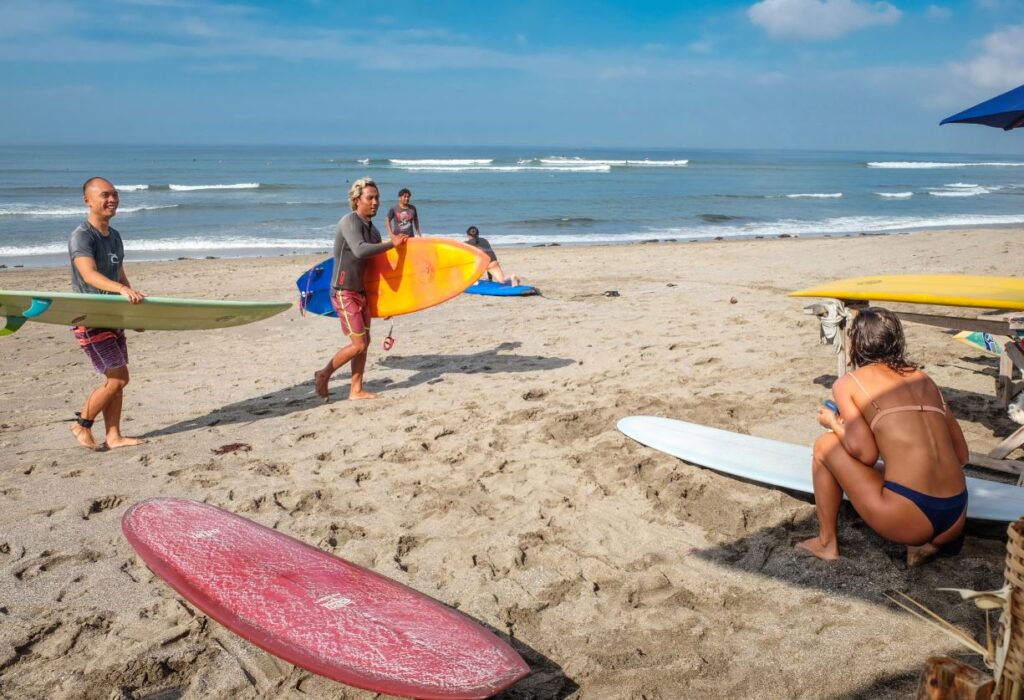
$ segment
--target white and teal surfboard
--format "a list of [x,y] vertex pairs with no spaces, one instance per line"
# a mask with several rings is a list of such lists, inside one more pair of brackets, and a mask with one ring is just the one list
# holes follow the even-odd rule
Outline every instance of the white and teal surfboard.
[[290,302],[252,302],[175,299],[149,296],[140,304],[132,305],[124,296],[116,295],[0,290],[0,317],[6,317],[6,324],[0,331],[0,335],[10,335],[22,327],[26,321],[72,326],[82,325],[87,327],[150,330],[198,330],[236,326],[263,320],[291,308]]

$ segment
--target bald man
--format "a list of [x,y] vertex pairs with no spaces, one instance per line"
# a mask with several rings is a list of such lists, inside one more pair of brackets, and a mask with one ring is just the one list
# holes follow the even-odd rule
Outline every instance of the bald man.
[[[143,303],[145,295],[132,288],[123,268],[124,247],[120,234],[109,223],[118,210],[119,198],[116,188],[107,179],[92,177],[83,184],[83,200],[88,210],[88,219],[72,232],[69,241],[72,288],[74,292],[94,294],[121,294],[133,304]],[[92,432],[93,421],[102,413],[106,432],[105,442],[108,449],[140,444],[143,440],[124,436],[120,429],[123,392],[129,380],[127,343],[123,330],[74,326],[74,335],[96,371],[104,376],[105,382],[90,394],[71,429],[79,444],[90,449],[101,449]]]

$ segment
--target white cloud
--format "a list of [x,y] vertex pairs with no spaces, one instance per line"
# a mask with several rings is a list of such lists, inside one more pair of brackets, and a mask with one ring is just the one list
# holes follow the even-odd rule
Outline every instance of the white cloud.
[[766,72],[760,73],[755,76],[755,83],[764,87],[774,87],[789,82],[789,76],[784,73],[777,71],[770,71]]
[[1024,76],[1024,24],[1005,27],[986,36],[981,42],[981,54],[966,62],[950,64],[953,73],[961,79],[966,80],[975,86],[992,90],[1004,90],[1020,85]]
[[933,20],[948,20],[952,15],[952,11],[946,7],[938,5],[929,5],[925,13],[927,18]]
[[817,40],[832,39],[848,33],[873,26],[890,25],[899,21],[902,12],[886,1],[866,2],[860,0],[762,0],[747,9],[747,15],[752,22],[763,29],[772,37]]
[[690,43],[687,48],[694,53],[707,55],[713,53],[715,46],[715,41],[708,39],[704,39]]
[[211,39],[216,38],[222,34],[207,22],[202,19],[195,17],[185,18],[178,26],[183,33],[188,36],[196,38]]
[[2,11],[3,21],[0,25],[0,36],[23,37],[36,34],[46,35],[73,25],[82,20],[82,16],[74,6],[66,2],[41,2],[39,3],[11,3],[3,6]]
[[975,4],[985,10],[996,12],[1018,8],[1020,5],[1020,0],[975,0]]

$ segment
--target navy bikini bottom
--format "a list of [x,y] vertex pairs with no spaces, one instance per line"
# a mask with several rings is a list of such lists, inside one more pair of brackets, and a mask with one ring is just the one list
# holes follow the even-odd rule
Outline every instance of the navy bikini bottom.
[[933,536],[944,533],[951,528],[965,511],[968,503],[968,493],[966,489],[958,495],[947,497],[936,497],[928,495],[894,482],[885,481],[883,487],[888,489],[912,501],[931,522],[933,529]]

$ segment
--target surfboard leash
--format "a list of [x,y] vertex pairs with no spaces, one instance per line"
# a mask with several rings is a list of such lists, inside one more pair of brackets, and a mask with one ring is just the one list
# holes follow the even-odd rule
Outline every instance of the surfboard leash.
[[393,336],[393,332],[394,324],[392,320],[387,336],[383,339],[382,344],[383,350],[386,352],[390,351],[394,346],[395,342],[395,338]]

